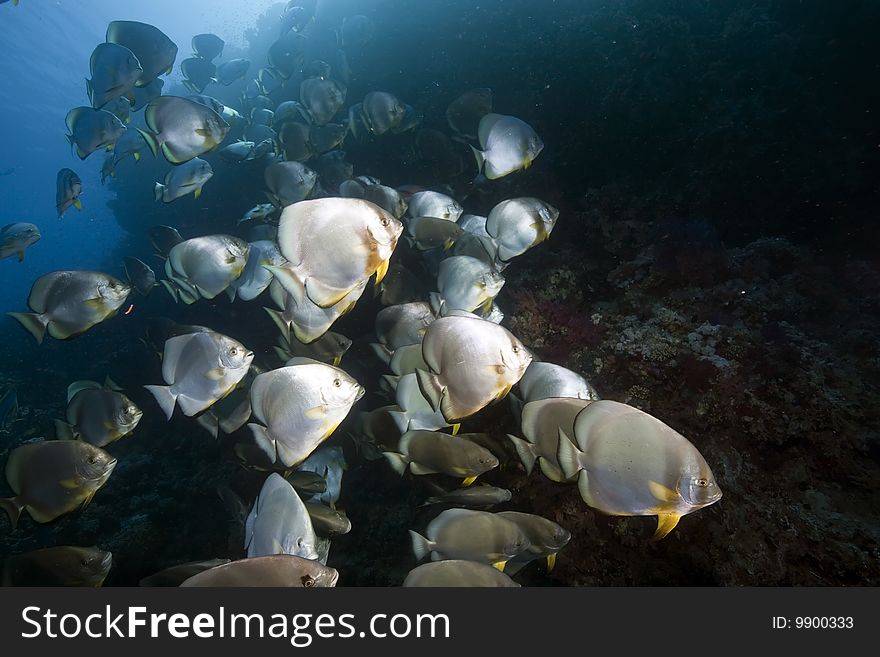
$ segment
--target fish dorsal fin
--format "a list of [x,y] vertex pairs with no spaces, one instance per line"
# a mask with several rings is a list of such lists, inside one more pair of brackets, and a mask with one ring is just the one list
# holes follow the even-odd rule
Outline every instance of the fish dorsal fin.
[[80,381],[75,381],[68,386],[67,393],[67,401],[69,405],[76,394],[82,390],[95,389],[101,390],[104,387],[98,382],[87,380],[82,380]]

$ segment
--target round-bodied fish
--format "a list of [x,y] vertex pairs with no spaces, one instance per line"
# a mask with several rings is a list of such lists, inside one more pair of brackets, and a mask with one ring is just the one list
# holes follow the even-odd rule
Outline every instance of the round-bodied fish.
[[46,523],[81,506],[85,507],[99,489],[107,482],[116,464],[116,459],[102,449],[83,441],[67,440],[26,443],[11,452],[6,463],[5,473],[8,484],[15,494],[13,497],[0,499],[0,506],[8,515],[13,528],[17,525],[21,513],[26,510],[37,523]]
[[236,58],[220,64],[217,68],[216,75],[217,81],[227,87],[237,80],[243,78],[246,74],[251,64],[249,60],[241,58]]
[[440,561],[444,559],[461,559],[494,565],[502,571],[506,562],[529,549],[529,539],[517,524],[498,515],[484,511],[461,509],[449,509],[444,511],[428,524],[426,537],[410,530],[413,551],[416,559],[420,560],[430,554],[433,561]]
[[497,179],[519,170],[528,168],[544,147],[542,140],[528,124],[513,116],[490,113],[485,115],[480,121],[478,129],[478,136],[482,151],[471,147],[476,159],[478,171],[483,172],[488,179]]
[[134,257],[126,256],[123,263],[126,275],[129,281],[141,295],[146,296],[158,285],[154,270],[142,261]]
[[497,245],[497,259],[506,262],[530,249],[548,238],[556,223],[559,213],[556,208],[545,202],[533,197],[523,197],[502,201],[491,210],[486,220],[486,229]]
[[308,197],[316,185],[318,178],[317,173],[308,167],[297,161],[273,162],[264,170],[264,180],[270,191],[271,200],[276,201],[279,206],[286,207],[304,200]]
[[213,175],[213,169],[208,162],[199,158],[194,158],[187,162],[171,169],[164,178],[164,183],[155,183],[154,192],[155,200],[168,203],[188,194],[193,193],[195,200],[200,197],[204,185]]
[[76,173],[68,168],[61,168],[56,177],[56,208],[59,219],[68,208],[72,206],[81,211],[82,209],[82,204],[79,197],[82,193],[83,188],[82,181]]
[[436,310],[442,315],[451,310],[458,310],[484,313],[490,309],[495,298],[505,283],[505,279],[492,267],[478,259],[468,256],[452,256],[441,261],[438,270],[437,284],[439,293]]
[[438,218],[452,222],[456,222],[462,214],[463,208],[456,200],[449,196],[435,191],[422,191],[414,193],[408,200],[408,211],[411,217],[425,216]]
[[245,268],[250,252],[250,245],[240,238],[222,234],[193,238],[179,243],[170,250],[165,265],[165,272],[183,301],[189,305],[199,298],[211,299],[225,290],[235,280],[240,277]]
[[319,562],[291,555],[274,555],[270,556],[249,558],[235,561],[206,570],[185,580],[180,586],[187,587],[334,587],[338,579],[338,571]]
[[565,397],[583,400],[598,400],[599,396],[594,387],[583,377],[579,374],[562,366],[547,362],[534,361],[530,364],[518,385],[521,398],[525,403],[553,397]]
[[225,44],[224,40],[212,33],[204,33],[193,36],[191,42],[192,49],[197,56],[209,60],[213,60],[222,54]]
[[284,209],[280,218],[278,240],[281,252],[289,263],[283,267],[271,269],[276,278],[292,296],[298,297],[304,294],[314,303],[324,309],[337,304],[375,273],[377,285],[382,280],[403,227],[394,217],[374,204],[363,200],[332,197],[296,203]]
[[142,68],[142,72],[137,82],[137,87],[143,87],[154,81],[161,74],[171,74],[176,57],[178,48],[164,33],[154,26],[139,22],[119,20],[111,22],[108,26],[106,34],[106,42],[113,43],[126,47],[133,52]]
[[553,521],[534,514],[511,511],[497,512],[497,515],[515,523],[525,534],[529,542],[529,548],[515,557],[512,561],[526,563],[538,559],[547,559],[548,572],[554,568],[557,553],[563,549],[569,542],[572,536],[570,532]]
[[367,93],[361,105],[361,117],[365,126],[373,134],[379,136],[398,126],[404,118],[405,108],[404,103],[395,95],[387,92],[376,91]]
[[208,59],[200,57],[192,57],[182,61],[180,64],[181,71],[184,77],[183,81],[184,85],[194,93],[201,94],[207,85],[215,80],[216,70],[216,66]]
[[379,184],[367,186],[364,192],[364,199],[377,205],[392,214],[395,218],[399,219],[404,215],[408,208],[407,203],[399,192],[393,188]]
[[578,487],[582,497],[588,505],[606,514],[627,516],[657,515],[658,525],[653,539],[660,540],[673,530],[681,517],[718,501],[723,495],[708,464],[695,446],[682,435],[655,417],[629,405],[609,400],[599,400],[591,403],[577,415],[574,425],[574,445],[568,437],[560,435],[558,457],[562,471],[567,478],[578,477]]
[[321,536],[331,538],[335,536],[342,535],[349,533],[352,527],[351,522],[344,511],[337,510],[323,503],[310,501],[305,503],[306,508],[309,514],[316,533]]
[[423,475],[440,473],[450,476],[464,478],[463,485],[468,487],[479,476],[499,465],[498,459],[488,450],[464,438],[434,431],[414,431],[406,431],[399,441],[399,453],[386,452],[385,456],[398,473],[403,475],[408,464],[411,473],[415,475]]
[[80,439],[98,447],[104,447],[134,431],[144,413],[125,395],[119,391],[106,388],[95,382],[81,381],[71,385],[68,390],[68,405],[66,411],[66,423],[56,419],[56,439]]
[[134,88],[143,71],[139,61],[132,51],[125,47],[117,44],[107,42],[99,44],[92,53],[90,60],[90,69],[91,79],[86,79],[87,93],[94,109],[100,109],[113,100],[120,97],[125,97],[130,101],[134,101]]
[[256,438],[274,447],[279,461],[288,466],[297,465],[303,461],[325,440],[329,437],[346,416],[353,405],[364,393],[363,387],[343,370],[313,361],[281,368],[258,375],[251,388],[251,404],[255,418],[264,425],[249,424]]
[[175,164],[181,164],[216,148],[225,138],[230,126],[223,118],[212,109],[187,98],[172,96],[161,96],[148,103],[144,114],[147,130],[137,129],[143,137],[155,157],[161,151],[168,162]]
[[[264,308],[281,331],[284,338],[290,343],[292,337],[304,344],[310,345],[327,333],[338,318],[351,311],[366,288],[367,280],[362,280],[344,297],[337,303],[326,308],[319,306],[306,296],[301,284],[298,295],[292,295],[275,279],[270,284],[270,295],[281,310]],[[290,284],[299,285],[298,281],[291,279]]]
[[101,587],[112,565],[112,554],[96,547],[54,546],[8,557],[4,560],[0,585],[5,586],[50,586]]
[[162,363],[163,378],[167,386],[149,385],[145,386],[154,396],[169,420],[177,403],[185,415],[193,416],[205,410],[232,391],[246,375],[255,355],[236,340],[216,332],[207,331],[180,335],[169,339],[165,342]]
[[317,125],[323,125],[327,123],[342,109],[346,96],[346,86],[342,83],[331,78],[310,78],[302,81],[300,88],[300,101],[309,112]]
[[83,161],[92,153],[103,148],[110,150],[126,129],[125,125],[113,114],[104,110],[97,110],[90,107],[78,107],[69,111],[65,118],[66,125],[70,133],[66,137],[69,143],[74,146],[78,157]]
[[272,473],[265,481],[245,524],[245,547],[248,557],[258,557],[279,554],[293,555],[309,559],[318,559],[316,546],[317,540],[310,516],[303,502],[292,486],[279,473]]
[[130,293],[131,287],[114,277],[100,272],[70,270],[53,272],[41,276],[32,286],[28,300],[32,313],[7,313],[19,322],[41,343],[47,331],[52,338],[61,339],[73,338],[106,319],[115,315]]
[[7,258],[14,254],[17,256],[18,262],[23,262],[26,249],[36,243],[41,239],[41,233],[36,225],[29,223],[13,223],[0,228],[0,260]]
[[502,399],[519,380],[532,360],[532,355],[519,340],[503,327],[469,314],[455,314],[436,320],[429,325],[422,342],[423,356],[431,371],[417,370],[419,387],[434,409],[440,410],[447,421],[452,422],[473,415],[493,401]]
[[248,301],[257,297],[268,287],[272,280],[272,273],[265,267],[270,266],[281,266],[285,260],[281,255],[277,245],[274,241],[264,240],[249,242],[250,248],[247,263],[241,275],[229,284],[226,290],[231,300],[235,300],[236,294],[242,301]]
[[451,102],[446,111],[447,121],[451,129],[465,139],[477,139],[478,127],[481,119],[492,111],[492,91],[488,88],[477,88],[465,92]]
[[516,587],[520,586],[506,574],[487,564],[478,562],[459,559],[447,559],[447,560],[425,563],[411,570],[407,575],[402,585],[404,587],[466,587],[470,588],[479,587]]

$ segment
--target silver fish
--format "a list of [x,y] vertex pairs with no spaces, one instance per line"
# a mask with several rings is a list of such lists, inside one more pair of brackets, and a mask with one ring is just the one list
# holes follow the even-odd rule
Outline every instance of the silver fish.
[[545,202],[533,197],[522,197],[503,201],[491,209],[486,222],[486,231],[495,240],[497,259],[506,262],[530,249],[548,238],[556,223],[559,213],[556,208]]
[[464,478],[463,485],[468,487],[479,476],[499,465],[498,458],[484,448],[461,437],[433,431],[408,431],[400,438],[399,445],[400,453],[385,453],[386,458],[399,474],[403,475],[408,464],[411,474],[420,475],[441,473],[450,476]]
[[3,226],[0,230],[0,260],[15,254],[19,263],[24,260],[26,249],[34,244],[41,239],[41,234],[36,225],[29,223],[16,223]]
[[408,573],[402,585],[404,587],[520,587],[508,575],[487,564],[458,559],[449,559],[445,560],[426,563],[416,567]]
[[155,183],[154,192],[155,200],[168,203],[191,193],[197,200],[201,195],[204,184],[213,176],[213,170],[210,164],[200,158],[194,158],[172,169],[164,177],[164,183]]
[[133,52],[142,68],[142,72],[136,86],[144,87],[163,74],[171,74],[178,48],[166,35],[157,28],[148,24],[132,21],[117,20],[111,22],[108,26],[106,34],[106,41],[126,47]]
[[318,178],[317,173],[299,162],[290,161],[288,162],[275,162],[266,167],[264,174],[264,180],[270,191],[270,198],[283,208],[299,202],[307,198],[314,188]]
[[250,247],[247,262],[244,269],[239,277],[230,283],[226,291],[232,301],[237,296],[244,301],[248,301],[257,297],[268,287],[272,280],[272,274],[265,266],[280,266],[284,261],[274,241],[261,240],[248,243]]
[[168,161],[173,164],[181,164],[216,148],[224,139],[230,127],[224,119],[210,108],[189,99],[175,96],[160,96],[147,105],[144,115],[148,130],[137,129],[144,138],[152,153],[157,157],[160,150]]
[[246,265],[250,250],[249,244],[240,238],[227,235],[209,235],[183,241],[172,248],[165,263],[165,273],[170,281],[165,284],[172,296],[178,295],[185,303],[190,304],[201,298],[211,299],[221,293],[236,279],[241,275]]
[[478,134],[481,150],[471,147],[476,159],[478,170],[484,173],[487,178],[494,180],[519,170],[528,168],[544,147],[543,142],[529,125],[516,117],[489,113],[480,120]]
[[292,486],[279,473],[272,473],[265,481],[250,513],[247,518],[245,528],[245,547],[248,557],[258,557],[279,554],[293,555],[309,559],[318,559],[316,547],[317,540],[310,516],[303,502]]
[[334,587],[338,579],[338,571],[319,562],[291,555],[273,555],[262,557],[247,558],[221,565],[201,572],[184,581],[180,586],[187,587],[330,587]]
[[302,103],[308,110],[316,124],[323,125],[329,122],[342,108],[346,95],[346,86],[340,82],[332,79],[310,78],[302,81],[300,88],[300,99]]
[[78,381],[68,387],[68,404],[66,412],[66,423],[56,419],[56,439],[73,439],[78,438],[99,447],[103,447],[131,433],[138,425],[143,413],[128,397],[118,391],[106,388],[98,383],[90,381]]
[[240,58],[230,60],[221,64],[217,67],[216,76],[218,83],[228,86],[237,80],[245,76],[250,66],[250,60]]
[[113,114],[104,110],[96,110],[90,107],[79,107],[70,110],[66,116],[65,122],[70,133],[66,135],[68,142],[75,147],[78,157],[83,160],[97,150],[104,148],[111,150],[116,142],[126,130],[125,125]]
[[113,100],[122,96],[126,97],[129,101],[134,101],[134,87],[143,72],[140,62],[131,50],[123,46],[109,42],[99,44],[94,50],[90,59],[90,69],[91,79],[86,79],[87,93],[94,109],[100,109]]
[[450,310],[459,310],[483,313],[489,310],[495,298],[505,283],[505,279],[492,267],[478,259],[468,256],[452,256],[441,261],[438,270],[437,283],[439,294],[434,304],[434,310],[440,314],[445,314]]
[[380,136],[398,126],[403,119],[406,111],[403,102],[392,93],[377,91],[368,93],[364,98],[361,107],[361,118],[363,123],[372,134]]
[[456,200],[449,196],[435,191],[422,191],[414,193],[408,200],[408,211],[411,217],[425,216],[443,219],[452,222],[456,222],[462,214],[463,208]]

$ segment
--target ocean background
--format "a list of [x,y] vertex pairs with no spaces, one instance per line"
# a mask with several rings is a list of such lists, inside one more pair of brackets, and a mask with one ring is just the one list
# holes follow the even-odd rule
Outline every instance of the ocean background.
[[[468,212],[484,215],[503,198],[537,196],[561,210],[552,238],[512,262],[499,300],[507,327],[542,357],[582,373],[604,397],[638,406],[679,430],[701,449],[726,495],[719,503],[685,518],[667,540],[648,543],[654,519],[604,517],[584,505],[575,489],[524,474],[503,435],[518,432],[504,403],[485,410],[467,430],[491,429],[506,463],[485,480],[514,491],[508,508],[545,515],[574,533],[552,574],[531,566],[515,579],[525,585],[873,585],[880,583],[880,398],[880,271],[877,209],[880,205],[880,62],[871,55],[880,19],[878,2],[734,1],[452,0],[318,0],[313,8],[326,30],[337,29],[345,15],[366,14],[376,27],[368,46],[348,54],[351,76],[343,112],[371,90],[389,90],[423,113],[422,127],[448,132],[444,108],[468,88],[492,87],[494,110],[527,120],[546,144],[531,169],[474,188],[475,165],[463,146],[463,172],[441,179],[414,151],[414,132],[361,143],[349,136],[343,146],[356,175],[373,175],[388,185],[451,186]],[[176,226],[185,237],[238,230],[236,220],[264,198],[262,166],[206,156],[216,171],[200,197],[156,204],[152,189],[169,168],[145,151],[140,161],[125,160],[105,186],[100,183],[102,152],[80,162],[64,138],[67,110],[88,103],[85,87],[90,55],[113,19],[155,24],[180,47],[162,93],[185,95],[178,63],[190,55],[192,35],[211,31],[227,41],[221,61],[244,56],[253,62],[247,77],[228,88],[210,84],[204,92],[243,112],[238,94],[266,60],[285,2],[25,0],[0,6],[0,172],[0,225],[33,221],[43,234],[22,261],[0,260],[0,312],[23,311],[32,281],[55,269],[93,269],[123,277],[122,257],[137,256],[161,272],[145,231],[156,223]],[[277,331],[261,308],[267,300],[229,303],[225,296],[183,307],[159,289],[145,299],[132,293],[133,309],[67,342],[48,339],[40,346],[11,317],[0,317],[0,391],[13,386],[22,408],[8,430],[0,432],[0,461],[24,440],[53,436],[52,420],[64,416],[66,386],[77,379],[115,379],[146,414],[134,434],[110,446],[120,465],[89,507],[42,526],[26,518],[13,533],[0,518],[0,557],[51,545],[98,545],[115,553],[107,585],[130,585],[164,567],[189,560],[241,556],[241,536],[215,491],[228,484],[250,504],[264,476],[241,468],[228,440],[215,441],[179,411],[169,423],[142,385],[160,381],[160,363],[140,339],[152,316],[209,326],[241,340],[268,362]],[[438,509],[420,506],[428,493],[411,477],[400,479],[384,461],[365,461],[348,438],[359,412],[377,407],[378,364],[368,347],[379,302],[369,294],[333,328],[356,341],[341,365],[370,390],[329,443],[344,446],[349,463],[341,501],[354,529],[333,541],[328,563],[340,570],[340,585],[398,585],[415,564],[406,529],[422,530]],[[55,177],[61,167],[72,167],[83,180],[82,213],[70,208],[60,220],[54,211]],[[272,100],[296,98],[285,89]]]

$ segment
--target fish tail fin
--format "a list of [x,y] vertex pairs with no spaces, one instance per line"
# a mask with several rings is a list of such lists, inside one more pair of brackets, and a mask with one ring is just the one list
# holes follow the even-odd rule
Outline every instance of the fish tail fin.
[[564,431],[560,427],[557,454],[557,458],[561,469],[566,479],[571,479],[584,469],[581,460],[583,453],[573,444]]
[[166,186],[160,183],[156,182],[154,189],[154,196],[156,201],[159,201],[163,199],[164,193]]
[[391,452],[383,452],[383,455],[397,474],[401,476],[405,474],[409,462],[402,454]]
[[152,393],[160,407],[166,415],[166,419],[170,420],[172,416],[177,398],[177,396],[170,391],[170,386],[146,385],[145,388]]
[[17,252],[17,258],[18,262],[23,262],[25,258],[25,251],[26,250],[22,249]]
[[55,426],[55,434],[56,440],[72,440],[76,439],[76,433],[73,426],[66,422],[58,419],[54,420]]
[[485,161],[485,157],[484,153],[473,146],[470,146],[476,160],[478,174],[482,172]]
[[432,551],[436,544],[415,531],[409,530],[410,537],[412,542],[412,549],[417,561],[420,561],[426,557]]
[[443,394],[443,387],[440,383],[436,375],[421,369],[417,368],[415,372],[420,390],[425,398],[431,405],[435,412],[440,407]]
[[507,433],[507,436],[511,441],[528,475],[531,475],[537,459],[533,445],[527,441]]
[[154,134],[146,131],[136,127],[136,129],[140,135],[141,135],[155,157],[158,157],[159,148],[159,144]]
[[11,526],[11,529],[15,529],[20,518],[21,514],[25,507],[18,502],[18,497],[11,497],[9,498],[0,498],[0,506],[7,514],[9,518]]
[[7,314],[15,319],[37,340],[38,344],[41,344],[45,336],[48,324],[48,320],[44,315],[35,313],[21,313],[11,312]]
[[281,311],[266,307],[264,309],[279,329],[287,342],[290,343],[290,324],[285,320]]

